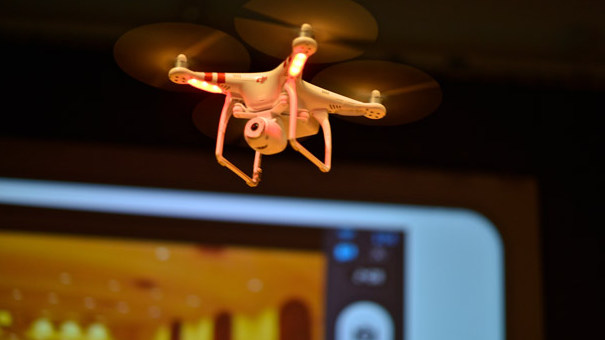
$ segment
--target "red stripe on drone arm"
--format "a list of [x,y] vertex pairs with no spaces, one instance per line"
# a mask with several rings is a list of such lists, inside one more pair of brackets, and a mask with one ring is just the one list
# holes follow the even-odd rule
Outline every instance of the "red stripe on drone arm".
[[217,73],[217,82],[218,84],[225,83],[225,77],[226,79],[225,73]]
[[223,92],[221,88],[215,84],[209,83],[205,81],[201,81],[194,78],[188,79],[188,83],[192,86],[201,90],[214,93],[221,93]]
[[209,73],[204,73],[204,81],[212,81],[213,77],[213,73],[207,72]]

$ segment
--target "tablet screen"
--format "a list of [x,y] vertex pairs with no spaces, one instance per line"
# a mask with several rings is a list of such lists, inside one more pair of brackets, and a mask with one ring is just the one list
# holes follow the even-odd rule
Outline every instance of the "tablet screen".
[[[194,240],[180,242],[32,233],[0,232],[0,270],[2,297],[0,301],[3,311],[14,319],[6,330],[35,339],[178,339],[401,339],[403,316],[403,236],[402,232],[288,228],[289,237],[308,239],[303,243],[280,244],[279,240],[266,239],[262,244],[246,238],[240,227],[234,228],[224,223],[214,227],[205,227]],[[223,242],[216,237],[204,244],[204,234],[231,235]]]
[[12,339],[151,339],[158,340],[231,339],[422,340],[452,338],[477,339],[505,339],[503,245],[493,223],[471,210],[440,207],[205,192],[78,183],[0,178],[0,210],[5,217],[0,234],[0,322],[3,335]]

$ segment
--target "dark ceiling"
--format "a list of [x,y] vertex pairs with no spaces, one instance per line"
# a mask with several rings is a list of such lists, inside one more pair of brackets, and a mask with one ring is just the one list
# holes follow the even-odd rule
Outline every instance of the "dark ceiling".
[[[561,157],[578,157],[576,148],[599,139],[591,114],[603,107],[599,101],[605,87],[605,25],[600,19],[605,6],[585,1],[549,3],[549,7],[537,2],[503,3],[468,0],[461,2],[439,1],[360,1],[377,20],[379,40],[357,59],[379,59],[405,63],[419,68],[432,75],[442,86],[444,97],[441,107],[431,116],[412,124],[386,128],[359,126],[333,119],[335,158],[364,159],[412,165],[533,174],[559,163]],[[191,111],[204,96],[164,92],[140,83],[124,74],[112,59],[112,45],[125,32],[141,25],[160,22],[189,22],[207,25],[237,37],[233,21],[246,1],[15,1],[7,0],[0,5],[0,36],[3,48],[5,90],[4,103],[7,112],[0,131],[7,135],[123,143],[150,144],[174,147],[211,147],[213,141],[197,132],[191,121]],[[280,60],[264,55],[246,44],[252,56],[252,72],[272,69]],[[306,80],[327,65],[311,65],[305,74]]]
[[[388,1],[358,1],[375,16],[378,26],[378,40],[360,59],[381,59],[413,65],[432,75],[443,87],[443,103],[434,114],[414,123],[393,127],[368,127],[333,119],[335,165],[339,159],[411,166],[535,176],[540,184],[544,226],[545,256],[553,259],[545,265],[547,278],[563,283],[547,286],[554,294],[567,288],[578,289],[579,283],[568,277],[577,274],[572,268],[562,274],[554,269],[560,261],[570,264],[559,248],[567,246],[579,252],[596,244],[593,235],[598,234],[587,217],[597,209],[591,195],[602,178],[597,162],[602,156],[603,137],[596,116],[604,113],[605,75],[605,2],[584,0],[572,1],[544,1],[424,0]],[[145,1],[3,0],[0,4],[0,36],[3,86],[0,137],[9,137],[142,145],[167,148],[193,148],[212,153],[214,141],[198,132],[190,119],[192,111],[205,94],[166,92],[138,82],[121,71],[113,60],[112,45],[125,32],[141,25],[162,22],[188,22],[208,25],[238,38],[233,21],[246,1],[149,0]],[[264,55],[246,44],[252,58],[251,71],[271,70],[280,60]],[[547,318],[553,325],[569,316],[567,312],[552,310]],[[553,297],[552,304],[572,307],[568,298]],[[328,65],[309,65],[305,79]],[[564,326],[552,326],[551,335]],[[586,264],[584,274],[594,275]],[[288,153],[273,157],[292,157]]]

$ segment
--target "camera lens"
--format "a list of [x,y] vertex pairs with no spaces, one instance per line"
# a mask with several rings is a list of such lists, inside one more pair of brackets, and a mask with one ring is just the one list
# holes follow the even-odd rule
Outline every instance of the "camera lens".
[[259,127],[259,124],[256,122],[254,123],[250,126],[250,128],[252,131],[256,131]]

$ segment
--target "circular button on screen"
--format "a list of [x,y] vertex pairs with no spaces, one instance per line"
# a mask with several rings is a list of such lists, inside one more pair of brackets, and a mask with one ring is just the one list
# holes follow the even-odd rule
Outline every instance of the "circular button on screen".
[[394,340],[394,326],[392,318],[386,309],[379,304],[369,301],[359,301],[351,304],[344,308],[340,313],[336,321],[335,330],[335,340]]

